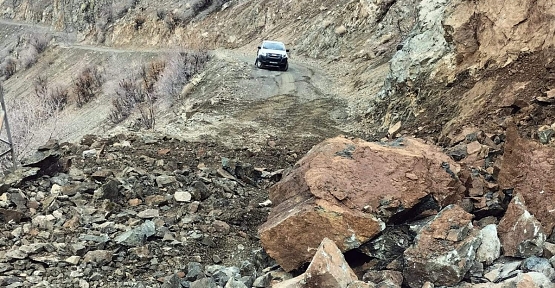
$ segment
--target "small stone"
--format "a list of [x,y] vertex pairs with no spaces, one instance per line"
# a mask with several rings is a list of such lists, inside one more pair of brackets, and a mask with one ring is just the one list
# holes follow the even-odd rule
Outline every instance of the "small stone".
[[186,279],[190,281],[194,281],[200,278],[204,275],[203,267],[202,264],[201,264],[197,262],[189,262],[187,265],[187,272]]
[[74,265],[76,265],[80,262],[78,261],[82,258],[79,256],[71,256],[67,258],[64,261],[68,263]]
[[134,199],[130,199],[128,202],[128,205],[132,207],[135,207],[140,205],[141,203],[142,205],[142,200],[135,198]]
[[144,219],[150,219],[152,218],[159,217],[159,210],[157,209],[147,209],[142,211],[137,214],[138,217]]
[[156,182],[159,187],[164,187],[176,182],[176,178],[173,176],[161,175],[157,177],[156,178]]
[[196,213],[198,210],[200,206],[200,202],[199,201],[196,201],[192,202],[189,206],[189,211],[192,213]]
[[159,206],[163,205],[167,203],[167,200],[165,196],[161,195],[150,195],[152,196],[147,196],[145,199],[145,204],[149,206]]
[[347,31],[346,27],[344,25],[340,25],[342,26],[339,26],[335,28],[335,32],[336,34],[341,36],[342,35],[346,33]]
[[230,225],[225,222],[219,220],[215,220],[213,223],[213,227],[217,230],[216,231],[221,233],[228,234],[230,230]]
[[107,263],[111,262],[112,258],[112,252],[108,250],[93,250],[95,251],[90,251],[85,254],[83,258],[83,262],[86,263],[94,263],[98,265],[106,264]]
[[272,201],[268,199],[268,200],[262,202],[257,205],[260,207],[268,207],[272,205]]
[[213,262],[216,264],[218,264],[222,262],[221,258],[217,255],[215,253],[212,257]]
[[86,150],[82,152],[82,157],[85,158],[91,158],[96,157],[97,153],[97,150],[96,149],[92,149],[90,150]]
[[178,202],[190,202],[192,198],[192,196],[189,192],[183,191],[176,191],[174,195],[174,199]]

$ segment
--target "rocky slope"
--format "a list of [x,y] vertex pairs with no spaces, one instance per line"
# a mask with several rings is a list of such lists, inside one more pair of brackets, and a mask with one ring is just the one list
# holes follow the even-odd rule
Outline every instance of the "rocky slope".
[[[553,150],[555,87],[554,29],[555,4],[548,0],[527,0],[515,2],[440,0],[405,1],[393,0],[325,1],[188,1],[1,1],[4,18],[39,23],[54,36],[54,43],[65,42],[95,51],[94,61],[104,61],[114,53],[125,51],[129,60],[142,49],[142,53],[175,46],[215,49],[212,62],[169,102],[159,101],[158,126],[152,134],[130,133],[128,123],[115,128],[119,136],[85,137],[80,144],[51,144],[40,149],[38,158],[4,179],[0,196],[3,243],[0,250],[0,284],[7,286],[55,286],[272,287],[554,287],[555,273]],[[292,50],[292,69],[286,73],[254,69],[252,62],[257,43],[266,37],[284,41]],[[18,78],[28,79],[38,71],[31,67],[7,81],[7,88],[25,88]],[[46,50],[37,66],[47,67],[62,45]],[[105,93],[99,103],[112,98]]]

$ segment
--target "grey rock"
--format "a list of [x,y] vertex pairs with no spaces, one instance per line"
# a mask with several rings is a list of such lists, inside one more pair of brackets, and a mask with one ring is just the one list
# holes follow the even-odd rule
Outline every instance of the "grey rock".
[[212,278],[204,278],[199,280],[198,280],[191,283],[190,288],[218,288],[218,286]]
[[22,182],[28,179],[37,175],[41,168],[33,167],[20,167],[0,180],[1,185],[0,186],[0,193],[3,193],[7,191],[9,187],[17,187]]
[[159,217],[159,210],[157,209],[147,209],[139,212],[137,215],[139,218],[148,219]]
[[453,160],[458,161],[459,161],[467,157],[468,155],[467,148],[466,144],[460,144],[448,149],[447,148],[446,154],[450,156]]
[[376,238],[360,246],[359,250],[363,253],[378,260],[378,267],[385,269],[386,266],[394,260],[399,258],[410,245],[414,238],[411,234],[407,225],[398,225],[393,227],[388,227]]
[[141,225],[135,228],[125,232],[116,237],[114,240],[116,243],[128,246],[140,246],[145,242],[147,238],[156,234],[156,228],[154,222],[147,220]]
[[224,288],[248,288],[243,282],[233,279],[229,279],[229,281],[225,284]]
[[187,270],[186,279],[190,281],[194,281],[204,277],[204,270],[203,265],[197,262],[189,262],[187,265]]
[[476,261],[486,263],[488,266],[500,257],[501,248],[501,244],[497,234],[497,226],[493,224],[490,224],[481,229],[479,237],[482,239],[481,243],[476,253]]
[[539,131],[538,130],[538,135],[539,139],[542,144],[549,144],[555,131],[552,129],[545,129],[547,130]]
[[86,150],[82,152],[82,157],[85,158],[91,158],[96,157],[97,153],[97,150],[95,149],[89,149],[91,150]]
[[536,256],[532,256],[522,261],[521,265],[521,269],[525,272],[538,272],[543,274],[550,279],[555,280],[555,270],[552,266],[548,259],[542,258]]
[[156,182],[159,187],[164,187],[176,182],[176,178],[173,176],[161,175],[157,177],[156,178]]
[[267,273],[257,278],[256,278],[253,283],[253,287],[262,288],[270,287],[271,282],[272,278],[271,273]]
[[79,236],[79,239],[83,241],[90,241],[98,243],[105,243],[109,241],[110,239],[110,238],[107,234],[95,235],[93,235],[83,234]]
[[192,197],[191,193],[184,191],[176,191],[174,195],[174,199],[178,202],[190,202],[192,198]]
[[101,187],[100,194],[95,195],[97,198],[102,199],[107,199],[115,202],[119,202],[119,200],[123,198],[123,196],[119,191],[119,187],[121,184],[119,181],[115,180],[110,180],[105,184]]
[[195,181],[192,185],[193,190],[191,194],[192,194],[192,198],[196,201],[202,201],[208,198],[211,194],[210,190],[209,189],[203,182],[199,181]]

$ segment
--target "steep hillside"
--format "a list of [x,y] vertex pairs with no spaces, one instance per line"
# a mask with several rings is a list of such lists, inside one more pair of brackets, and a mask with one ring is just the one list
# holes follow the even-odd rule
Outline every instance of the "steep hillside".
[[[555,3],[551,0],[493,1],[445,0],[325,0],[321,1],[247,0],[84,0],[0,1],[0,71],[18,156],[34,155],[0,182],[0,286],[73,287],[224,287],[228,288],[305,287],[551,287],[555,279],[555,118]],[[260,69],[253,65],[257,47],[264,38],[283,41],[289,49],[289,70]]]

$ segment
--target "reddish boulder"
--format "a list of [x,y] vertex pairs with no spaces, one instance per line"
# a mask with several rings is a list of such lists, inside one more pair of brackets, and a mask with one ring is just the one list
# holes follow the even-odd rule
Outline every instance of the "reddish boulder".
[[504,252],[504,256],[508,256],[526,258],[533,255],[540,256],[543,254],[543,246],[546,239],[546,236],[541,225],[535,217],[528,211],[522,195],[517,194],[510,203],[505,214],[498,225],[498,233]]
[[555,149],[540,144],[520,137],[514,125],[507,130],[506,142],[499,175],[499,184],[502,189],[508,189],[513,188],[515,192],[521,194],[528,210],[532,214],[540,221],[545,231],[551,232],[555,226]]
[[[437,213],[440,207],[457,202],[463,196],[464,189],[456,176],[460,167],[437,148],[415,139],[398,140],[389,144],[371,143],[358,139],[352,140],[340,137],[327,140],[316,146],[302,159],[296,164],[294,170],[270,189],[270,199],[275,205],[266,222],[259,229],[262,244],[270,256],[276,260],[286,271],[290,271],[309,261],[321,240],[326,237],[334,241],[342,251],[350,250],[373,238],[384,229],[386,221],[402,220],[423,213]],[[433,202],[420,205],[423,199]]]
[[297,277],[277,284],[272,287],[276,288],[311,287],[334,288],[347,288],[352,283],[358,280],[356,275],[351,269],[345,260],[343,255],[334,242],[327,238],[324,238],[313,258],[311,263],[305,273]]
[[466,212],[460,207],[456,205],[451,205],[442,210],[433,220],[422,228],[416,238],[415,244],[407,249],[404,254],[405,258],[405,268],[403,272],[405,282],[411,287],[421,287],[428,281],[436,285],[445,286],[452,286],[460,282],[473,265],[476,255],[476,250],[480,246],[481,242],[478,231],[473,228],[472,222],[473,215]]

